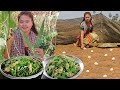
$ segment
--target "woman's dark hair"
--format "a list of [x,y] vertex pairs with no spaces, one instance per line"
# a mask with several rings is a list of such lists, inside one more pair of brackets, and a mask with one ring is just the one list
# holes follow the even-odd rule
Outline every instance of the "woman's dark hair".
[[20,18],[23,14],[24,15],[29,16],[31,18],[33,25],[31,29],[36,35],[38,34],[37,29],[35,27],[35,23],[34,22],[32,13],[29,11],[24,11],[20,12],[20,14],[18,16],[18,23]]
[[92,16],[90,12],[85,12],[84,15],[84,19],[87,14],[91,17],[91,21],[92,20]]
[[[85,16],[88,14],[91,18],[90,23],[92,20],[92,16],[90,12],[85,12],[84,15],[83,20],[79,23],[81,24],[84,20],[85,22]],[[92,23],[91,22],[91,24],[92,24]]]
[[83,19],[80,23],[80,26],[82,22],[85,21],[85,17],[87,14],[91,17],[90,22],[92,26],[91,30],[88,30],[87,33],[90,32],[94,31],[93,30],[92,17],[91,13],[89,12],[85,12],[84,15]]

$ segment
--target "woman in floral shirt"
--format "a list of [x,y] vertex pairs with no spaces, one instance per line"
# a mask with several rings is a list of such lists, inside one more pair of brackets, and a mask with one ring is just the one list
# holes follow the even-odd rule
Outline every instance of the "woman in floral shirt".
[[77,41],[75,45],[80,45],[81,49],[83,49],[85,47],[90,47],[91,44],[97,42],[99,39],[98,35],[94,32],[93,27],[92,17],[90,12],[85,12],[84,15],[84,17],[81,23],[80,24],[80,31],[77,37]]

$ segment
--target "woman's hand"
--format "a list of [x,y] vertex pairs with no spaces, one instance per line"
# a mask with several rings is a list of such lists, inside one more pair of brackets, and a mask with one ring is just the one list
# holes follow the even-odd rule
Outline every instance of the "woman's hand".
[[13,42],[14,38],[14,32],[13,34],[12,30],[11,28],[8,36],[8,40],[11,42]]
[[37,48],[35,48],[35,52],[40,55],[40,59],[39,57],[40,61],[42,61],[44,60],[44,54],[43,49]]

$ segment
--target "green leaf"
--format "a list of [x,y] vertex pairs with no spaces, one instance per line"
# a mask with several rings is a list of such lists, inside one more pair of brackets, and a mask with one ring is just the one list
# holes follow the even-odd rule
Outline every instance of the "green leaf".
[[9,33],[8,26],[9,26],[8,23],[8,19],[9,15],[8,17],[8,11],[1,11],[0,14],[0,30],[2,30],[2,32],[3,32],[5,36],[4,38],[6,41]]
[[0,62],[1,64],[4,60],[3,56],[1,54],[0,56]]
[[16,26],[16,24],[14,20],[10,19],[9,24],[10,28],[15,28]]
[[8,11],[2,11],[1,14],[1,22],[0,20],[1,23],[7,20],[8,16]]
[[25,41],[27,44],[29,48],[32,52],[34,55],[35,53],[34,47],[30,41],[21,28],[20,27],[20,31],[25,40]]
[[13,30],[16,26],[16,23],[13,18],[14,17],[11,17],[12,12],[10,11],[8,11],[9,15],[9,28],[13,28]]
[[41,39],[43,38],[44,28],[44,21],[43,21],[39,32],[38,33],[38,34],[35,45],[34,44],[34,48],[39,48]]

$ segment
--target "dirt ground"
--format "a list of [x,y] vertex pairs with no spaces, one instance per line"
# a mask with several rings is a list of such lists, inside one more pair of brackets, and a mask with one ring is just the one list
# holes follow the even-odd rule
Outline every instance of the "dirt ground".
[[[60,54],[62,54],[63,51],[65,51],[67,55],[68,54],[73,55],[81,59],[84,65],[84,69],[83,72],[75,79],[120,79],[120,48],[99,48],[95,47],[91,48],[88,48],[84,50],[80,49],[80,47],[77,47],[72,44],[68,45],[58,45],[56,46],[55,55]],[[96,63],[94,62],[98,63],[98,65],[93,63]],[[92,51],[94,52],[91,52]],[[89,58],[90,57],[92,58]]]

